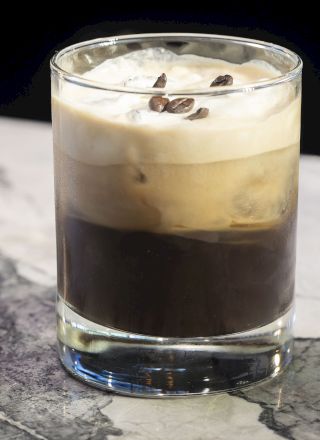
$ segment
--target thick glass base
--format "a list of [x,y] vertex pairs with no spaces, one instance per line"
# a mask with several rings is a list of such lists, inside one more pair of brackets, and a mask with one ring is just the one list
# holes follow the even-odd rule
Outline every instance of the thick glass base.
[[180,338],[165,338],[127,333],[99,325],[85,319],[73,311],[59,297],[58,302],[58,328],[59,352],[62,363],[69,372],[78,378],[94,386],[123,394],[148,397],[204,394],[239,388],[278,374],[288,365],[292,356],[292,326],[294,314],[292,309],[272,323],[250,331],[216,337]]

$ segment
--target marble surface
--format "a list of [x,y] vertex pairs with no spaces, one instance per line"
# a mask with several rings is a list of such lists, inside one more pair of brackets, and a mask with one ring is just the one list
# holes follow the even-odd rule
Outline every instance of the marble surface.
[[285,438],[295,440],[315,440],[320,438],[320,275],[319,267],[320,243],[319,227],[320,221],[320,157],[301,157],[300,217],[299,218],[296,303],[297,313],[294,363],[281,377],[239,392],[210,396],[174,399],[154,400],[120,397],[88,387],[72,378],[62,368],[57,357],[55,341],[55,259],[51,130],[48,124],[0,118],[0,439],[13,440],[32,439],[101,440],[119,438],[125,440],[239,440],[252,438],[262,440]]

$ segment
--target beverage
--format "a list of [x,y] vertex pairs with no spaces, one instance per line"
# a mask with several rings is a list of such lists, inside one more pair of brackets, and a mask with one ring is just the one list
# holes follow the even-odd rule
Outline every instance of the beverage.
[[[300,121],[300,96],[298,83],[282,81],[277,86],[226,94],[228,87],[281,78],[281,71],[265,60],[253,59],[240,63],[186,53],[176,53],[167,48],[148,47],[93,63],[94,67],[80,74],[84,80],[108,84],[109,90],[99,90],[67,82],[53,96],[53,114],[55,153],[59,312],[59,337],[64,345],[80,351],[88,369],[94,364],[110,369],[110,359],[116,357],[130,364],[140,358],[140,369],[150,368],[150,346],[147,358],[142,355],[152,340],[152,368],[181,369],[181,359],[172,364],[172,345],[184,340],[199,345],[199,339],[211,341],[211,347],[201,348],[210,358],[217,339],[250,332],[261,343],[259,328],[271,328],[289,340],[286,317],[291,314],[294,290],[295,249]],[[167,349],[156,347],[160,338],[168,338]],[[142,380],[144,393],[155,393],[151,385]],[[270,336],[268,351],[273,343],[273,356],[280,348]],[[79,331],[79,326],[72,324],[75,317],[89,330]],[[134,372],[136,387],[133,392],[140,393],[141,381]],[[139,88],[140,92],[122,92],[121,87]],[[134,343],[129,349],[122,345],[129,336]],[[142,92],[143,88],[150,91],[154,83],[154,95]],[[236,360],[231,357],[232,369],[237,371]],[[158,349],[162,364],[154,360]],[[183,97],[175,92],[183,88]],[[262,379],[261,372],[252,380]],[[207,90],[211,84],[212,96]]]
[[[265,162],[263,171],[268,177],[279,172],[288,188],[287,200],[282,200],[278,210],[284,210],[280,221],[237,222],[236,216],[228,228],[208,230],[177,231],[169,233],[117,228],[97,224],[83,219],[74,212],[57,219],[63,230],[58,240],[65,243],[65,249],[60,248],[59,262],[66,268],[60,267],[59,292],[63,292],[65,300],[83,316],[93,321],[106,326],[149,335],[186,337],[235,333],[272,322],[288,310],[292,302],[294,285],[296,198],[296,145],[278,151],[251,158],[249,168],[255,169],[256,161]],[[165,166],[165,171],[182,180],[186,184],[193,172],[205,176],[209,173],[231,179],[234,168],[244,166],[243,178],[248,171],[248,159],[207,165],[175,166]],[[108,176],[131,175],[131,170],[120,170],[117,165],[101,170],[103,175]],[[66,174],[76,181],[80,180],[78,164],[69,164]],[[139,183],[134,176],[131,184],[139,192],[141,186],[148,186],[148,165],[142,169],[147,181]],[[284,177],[283,164],[291,160],[292,167]],[[231,204],[237,204],[238,185],[236,185]],[[248,178],[248,190],[254,191],[255,181],[251,182]],[[243,215],[241,206],[234,206],[235,214]],[[97,178],[97,171],[89,169],[88,180],[92,174]],[[157,171],[150,169],[150,175],[154,177]],[[269,192],[268,182],[264,191]],[[265,212],[261,205],[261,216]],[[258,184],[263,185],[261,179]]]

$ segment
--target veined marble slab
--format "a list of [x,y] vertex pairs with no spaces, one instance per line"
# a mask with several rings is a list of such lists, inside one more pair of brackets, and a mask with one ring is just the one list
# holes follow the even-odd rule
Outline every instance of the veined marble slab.
[[17,439],[82,439],[102,440],[117,437],[127,440],[239,440],[251,438],[265,440],[281,438],[297,440],[315,440],[320,438],[320,269],[320,235],[318,231],[320,223],[320,158],[310,156],[301,158],[301,174],[298,239],[296,306],[297,310],[295,356],[292,366],[280,377],[243,391],[202,397],[156,400],[130,398],[117,396],[93,389],[71,378],[62,368],[57,358],[55,346],[55,321],[54,308],[56,267],[55,252],[51,129],[49,124],[4,118],[0,118],[0,439],[10,440]]

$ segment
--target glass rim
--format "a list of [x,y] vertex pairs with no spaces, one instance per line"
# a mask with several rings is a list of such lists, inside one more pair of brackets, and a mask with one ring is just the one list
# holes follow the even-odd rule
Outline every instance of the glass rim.
[[[297,77],[301,73],[303,65],[302,59],[294,52],[282,46],[260,40],[226,35],[195,33],[141,33],[135,34],[105,37],[83,41],[66,47],[55,53],[50,61],[51,72],[57,74],[65,80],[74,84],[85,87],[113,92],[117,92],[150,95],[199,95],[218,95],[242,92],[250,92],[290,81]],[[59,60],[65,55],[71,52],[75,52],[79,49],[92,46],[111,46],[119,44],[123,44],[138,40],[154,40],[158,38],[170,38],[178,40],[181,38],[187,38],[199,40],[217,40],[221,41],[232,42],[249,46],[263,48],[291,58],[295,66],[282,74],[271,79],[244,83],[244,84],[225,86],[217,86],[213,88],[189,89],[170,89],[144,88],[121,86],[116,85],[84,78],[81,74],[75,74],[70,71],[63,69],[59,64]]]

